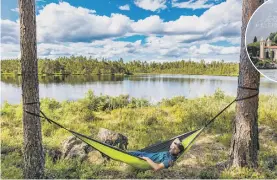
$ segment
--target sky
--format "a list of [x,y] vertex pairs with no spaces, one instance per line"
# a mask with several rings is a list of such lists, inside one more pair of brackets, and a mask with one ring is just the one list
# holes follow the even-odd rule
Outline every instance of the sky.
[[277,8],[271,8],[273,7],[277,7],[277,1],[273,0],[270,0],[265,3],[256,10],[251,19],[248,25],[246,35],[246,43],[248,44],[253,42],[255,35],[260,42],[261,39],[266,40],[270,34],[270,33],[275,32],[277,32]]
[[[192,60],[199,61],[203,59],[208,62],[222,60],[230,62],[239,62],[241,20],[242,0],[92,0],[36,0],[36,10],[38,53],[38,57],[53,59],[62,56],[81,55],[100,59],[103,58],[113,60],[117,60],[121,58],[126,62],[134,60],[163,62],[181,60]],[[17,0],[2,0],[1,13],[1,59],[20,58],[19,31],[19,17]]]

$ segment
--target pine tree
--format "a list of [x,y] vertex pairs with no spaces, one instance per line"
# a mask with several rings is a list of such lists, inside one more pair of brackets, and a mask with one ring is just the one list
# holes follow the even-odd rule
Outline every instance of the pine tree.
[[[23,109],[32,112],[39,114],[40,110],[39,103],[31,104],[25,104],[32,102],[39,102],[38,70],[36,39],[36,25],[35,4],[35,0],[19,0],[20,28],[20,38],[21,60],[22,84],[22,89]],[[44,157],[42,144],[42,140],[40,118],[26,113],[27,112],[23,111],[23,123],[24,145],[23,149],[24,163],[24,168],[23,173],[25,179],[34,179],[43,178],[44,170]]]
[[257,37],[255,36],[253,41],[254,43],[257,42]]
[[[258,111],[258,96],[253,97],[255,98],[247,99],[242,101],[238,101],[236,105],[236,116],[233,125],[233,132],[230,155],[231,166],[236,167],[242,167],[246,166],[251,167],[258,167],[258,151],[259,147],[258,138]],[[242,17],[241,50],[238,85],[244,87],[259,88],[260,80],[260,74],[254,67],[251,63],[247,55],[245,44],[245,33],[247,24],[251,16],[258,7],[262,4],[261,0],[243,0]],[[238,98],[248,97],[257,91],[253,90],[238,88],[237,95]]]

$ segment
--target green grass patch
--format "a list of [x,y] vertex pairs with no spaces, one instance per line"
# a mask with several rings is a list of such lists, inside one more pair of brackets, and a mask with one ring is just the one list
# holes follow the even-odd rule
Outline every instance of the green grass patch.
[[[213,117],[223,108],[235,98],[225,95],[222,91],[218,90],[214,95],[191,99],[187,99],[183,97],[177,97],[170,99],[165,99],[157,104],[151,104],[147,100],[131,98],[127,96],[112,97],[106,96],[95,96],[91,91],[87,93],[85,98],[75,101],[67,101],[59,102],[54,99],[46,98],[41,100],[41,110],[50,118],[75,131],[97,138],[97,134],[100,127],[107,128],[125,135],[129,138],[129,142],[128,149],[140,149],[157,142],[200,127]],[[214,143],[223,144],[226,149],[214,154],[209,144],[202,150],[203,156],[197,158],[198,165],[206,166],[200,170],[192,170],[184,177],[201,178],[277,178],[277,173],[276,142],[269,140],[261,141],[261,150],[259,154],[259,160],[260,168],[257,170],[243,168],[239,170],[231,169],[227,169],[222,172],[216,171],[213,167],[219,162],[227,160],[231,137],[232,121],[235,116],[235,104],[228,109],[204,132],[212,136],[216,134]],[[23,159],[21,151],[23,141],[22,118],[22,104],[13,105],[6,102],[2,105],[1,112],[1,135],[2,152],[1,161],[2,178],[22,178],[22,167]],[[78,159],[73,159],[69,160],[61,159],[54,163],[47,155],[45,172],[46,178],[156,178],[160,178],[159,174],[148,171],[144,172],[134,170],[130,168],[124,169],[120,163],[113,161],[105,165],[97,165],[85,161],[81,163]],[[270,126],[276,133],[277,129],[277,96],[260,95],[259,100],[259,124],[265,126]],[[42,125],[43,145],[48,149],[60,149],[63,141],[71,134],[42,119]],[[165,172],[173,175],[167,178],[182,178],[175,173],[184,174],[188,169],[176,166]]]

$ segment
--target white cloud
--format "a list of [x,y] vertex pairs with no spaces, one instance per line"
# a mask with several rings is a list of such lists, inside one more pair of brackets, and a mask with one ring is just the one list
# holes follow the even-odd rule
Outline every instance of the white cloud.
[[130,6],[127,4],[123,6],[118,7],[120,8],[118,9],[123,10],[129,11],[130,10]]
[[8,20],[2,20],[1,18],[1,43],[19,43],[19,26],[18,22],[16,22]]
[[41,57],[55,58],[61,56],[69,56],[73,55],[76,56],[80,55],[85,56],[90,56],[94,58],[118,59],[121,57],[127,58],[126,57],[135,59],[135,56],[137,56],[137,49],[139,49],[141,45],[141,41],[131,42],[127,42],[113,41],[109,39],[105,39],[107,40],[97,40],[91,43],[69,43],[65,45],[64,43],[54,44],[46,43],[42,43],[38,45],[38,55]]
[[200,39],[207,38],[211,39],[220,36],[226,36],[228,37],[237,36],[240,34],[241,20],[241,4],[240,0],[227,0],[227,1],[212,7],[206,11],[200,16],[180,16],[178,20],[165,22],[157,15],[148,17],[142,20],[132,23],[133,32],[148,34],[177,35],[203,35],[198,37]]
[[227,1],[212,7],[200,16],[181,16],[176,20],[166,22],[156,15],[150,16],[144,19],[139,20],[135,22],[125,15],[119,14],[112,14],[110,17],[97,15],[94,10],[78,7],[74,7],[65,2],[57,4],[52,3],[45,6],[39,13],[37,17],[37,24],[38,42],[89,42],[93,40],[125,36],[131,33],[149,35],[180,35],[191,36],[193,37],[187,40],[196,41],[206,39],[211,39],[219,37],[232,37],[239,36],[241,24],[241,5],[240,0],[227,0]]
[[[79,56],[79,55],[101,59],[104,58],[115,60],[122,57],[125,60],[161,61],[168,61],[184,59],[192,59],[196,60],[207,59],[211,59],[218,60],[223,59],[229,61],[234,61],[238,60],[239,48],[235,46],[227,47],[216,46],[204,43],[200,45],[198,44],[186,44],[182,43],[183,39],[181,36],[166,36],[162,37],[150,36],[146,40],[145,44],[141,43],[141,40],[133,42],[114,41],[110,39],[101,40],[97,40],[90,43],[86,42],[54,43],[39,43],[37,47],[38,49],[38,57],[43,58],[56,58],[62,56]],[[2,59],[13,58],[18,57],[20,53],[19,48],[20,48],[19,44],[2,44],[1,51]]]
[[195,10],[196,9],[210,8],[211,7],[215,5],[212,3],[208,3],[211,1],[207,0],[190,0],[186,2],[177,2],[180,0],[172,0],[172,7],[181,8],[186,8]]
[[180,18],[174,21],[165,22],[165,27],[164,32],[168,34],[195,34],[202,33],[209,28],[210,28],[210,23],[206,21],[204,21],[199,17],[194,15],[192,16],[180,16]]
[[74,7],[66,2],[61,3],[57,4],[52,3],[47,5],[41,10],[40,9],[39,14],[37,17],[38,39],[39,42],[55,42],[66,41],[68,42],[89,41],[97,39],[102,39],[112,37],[116,37],[121,36],[130,31],[130,23],[132,22],[127,16],[119,14],[113,14],[109,17],[96,15],[94,10],[92,10],[80,7]]
[[158,10],[165,9],[167,8],[166,4],[166,0],[135,0],[135,5],[143,9],[153,11],[153,12]]
[[131,25],[133,32],[137,33],[148,34],[158,34],[163,32],[164,27],[163,22],[160,18],[159,16],[155,15],[146,18],[142,20],[139,20]]
[[201,44],[199,48],[198,48],[195,46],[190,47],[190,50],[192,54],[215,54],[219,55],[234,54],[238,54],[241,48],[233,46],[229,47],[216,46],[208,44]]
[[241,21],[242,9],[242,4],[241,0],[227,0],[226,2],[222,2],[221,4],[216,5],[205,11],[201,17],[202,19],[203,17],[203,21],[210,21],[211,25],[218,25],[218,23],[228,23],[237,21]]
[[18,58],[20,53],[20,46],[21,45],[17,44],[1,43],[1,59],[9,59]]
[[[212,7],[206,11],[200,16],[180,16],[177,20],[171,21],[165,21],[157,15],[153,15],[141,20],[135,21],[124,15],[120,14],[113,14],[110,16],[98,16],[94,10],[72,6],[65,2],[57,4],[52,3],[47,5],[38,12],[37,18],[38,56],[41,57],[55,58],[61,56],[80,55],[91,56],[97,58],[119,59],[121,57],[128,60],[136,59],[143,60],[168,60],[193,59],[212,59],[238,60],[240,38],[241,16],[241,4],[240,0],[228,0]],[[17,57],[19,54],[19,29],[18,22],[14,22],[9,20],[1,20],[2,30],[1,38],[2,42],[1,49],[2,59],[9,57]],[[132,42],[114,41],[113,39],[125,36],[136,35],[146,35],[145,44],[140,41]],[[210,45],[219,41],[226,41],[234,45],[227,47]]]
[[19,8],[14,8],[12,9],[11,10],[11,11],[19,13]]
[[238,37],[226,38],[226,41],[232,44],[239,45],[240,45],[241,41],[241,37],[240,36],[236,36]]
[[169,36],[159,37],[151,36],[146,39],[146,43],[142,50],[149,57],[159,57],[165,59],[167,58],[168,60],[173,59],[187,59],[191,58],[200,59],[205,59],[213,57],[217,60],[219,59],[223,59],[231,61],[235,61],[239,59],[238,58],[240,48],[237,46],[231,46],[227,47],[212,45],[208,44],[208,42],[201,42],[183,43],[184,40],[190,38],[189,36],[185,37],[181,36]]

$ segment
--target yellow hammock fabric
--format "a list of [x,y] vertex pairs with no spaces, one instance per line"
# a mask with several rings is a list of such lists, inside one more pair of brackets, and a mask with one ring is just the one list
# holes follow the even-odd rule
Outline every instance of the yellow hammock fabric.
[[[119,161],[130,165],[136,168],[141,169],[151,169],[151,166],[143,159],[139,157],[128,154],[128,152],[122,150],[117,148],[101,142],[79,133],[68,129],[55,121],[54,121],[49,118],[41,111],[40,112],[43,116],[28,111],[24,111],[29,114],[40,117],[46,119],[49,123],[53,123],[61,128],[65,129],[66,130],[71,133],[78,138],[91,146],[95,149],[104,154],[117,161]],[[172,138],[170,140],[147,147],[139,151],[152,152],[160,152],[165,150],[163,149],[169,149],[169,147],[172,141],[177,138],[180,138],[185,150],[184,151],[178,158],[183,155],[183,154],[189,150],[195,140],[205,128],[206,126],[203,127],[203,128],[183,134]]]
[[[28,111],[24,111],[32,115],[40,117],[46,119],[49,123],[53,123],[61,128],[62,128],[68,131],[84,142],[90,145],[91,146],[95,149],[104,154],[117,161],[119,161],[130,165],[136,168],[141,169],[151,169],[151,166],[143,159],[139,157],[128,154],[128,152],[122,150],[117,148],[101,142],[79,133],[68,129],[55,121],[48,118],[41,110],[40,112],[43,116]],[[181,142],[183,145],[185,150],[184,151],[178,158],[183,155],[183,154],[189,150],[195,140],[205,128],[208,125],[206,125],[200,129],[189,132],[172,138],[170,140],[147,147],[139,151],[152,152],[156,152],[167,151],[163,149],[169,149],[169,147],[172,141],[177,138],[180,138]]]
[[[95,140],[83,135],[70,130],[69,130],[71,133],[84,142],[88,144],[97,150],[115,160],[118,161],[128,164],[136,168],[141,169],[151,169],[151,167],[144,159],[128,154],[128,152],[122,151],[122,150]],[[182,155],[189,150],[197,136],[203,131],[204,127],[196,131],[181,141],[185,149]]]
[[[71,133],[84,142],[88,144],[94,148],[95,149],[104,154],[117,161],[119,161],[130,165],[136,168],[141,169],[147,170],[152,168],[145,160],[139,157],[128,154],[128,152],[122,150],[117,148],[101,142],[79,133],[68,129],[55,121],[48,118],[41,110],[40,112],[43,116],[39,114],[34,113],[27,111],[25,111],[26,113],[46,119],[49,123],[53,123],[61,128],[65,129],[66,130]],[[208,124],[205,125],[205,126],[197,130],[192,131],[172,138],[171,139],[145,148],[139,151],[152,152],[159,152],[168,150],[171,143],[174,139],[179,138],[184,147],[184,152],[176,158],[178,158],[183,155],[183,154],[189,150],[195,140],[207,126]]]

